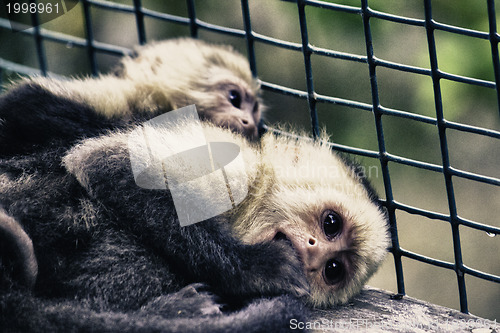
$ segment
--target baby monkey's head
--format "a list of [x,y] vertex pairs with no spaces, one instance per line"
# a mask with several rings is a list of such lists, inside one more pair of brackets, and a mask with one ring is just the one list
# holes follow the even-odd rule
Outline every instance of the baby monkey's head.
[[158,112],[164,112],[190,105],[195,104],[201,118],[222,127],[226,127],[251,139],[258,138],[258,127],[261,117],[263,107],[259,95],[259,83],[252,75],[247,59],[228,46],[210,44],[199,40],[187,38],[181,38],[164,41],[137,48],[135,57],[124,57],[117,75],[135,82],[137,89],[144,89],[148,94],[145,103],[155,106],[162,106]]
[[241,238],[248,243],[255,243],[265,241],[275,241],[286,242],[293,247],[301,261],[311,289],[310,303],[315,306],[323,307],[346,302],[359,291],[380,265],[386,254],[389,243],[388,221],[386,215],[377,202],[375,193],[357,167],[349,164],[332,151],[328,145],[320,142],[302,141],[267,134],[262,139],[261,157],[262,163],[255,183],[251,185],[247,203],[242,206],[243,212],[235,227]]

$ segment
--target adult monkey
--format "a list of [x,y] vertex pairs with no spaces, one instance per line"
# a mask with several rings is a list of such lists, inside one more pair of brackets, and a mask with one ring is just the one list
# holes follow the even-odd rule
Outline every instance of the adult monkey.
[[[80,330],[136,331],[140,329],[174,331],[287,330],[289,321],[304,313],[300,303],[292,295],[319,307],[344,302],[359,290],[383,259],[388,242],[386,217],[376,203],[375,196],[360,177],[325,145],[265,135],[259,148],[227,130],[205,123],[203,129],[208,142],[230,142],[238,145],[245,162],[245,172],[232,175],[250,190],[246,200],[227,213],[197,224],[185,227],[179,227],[169,191],[145,190],[136,185],[131,168],[128,148],[130,133],[121,131],[85,141],[64,155],[62,168],[59,146],[32,155],[20,155],[1,160],[0,203],[6,214],[19,223],[32,240],[40,271],[32,294],[19,284],[7,265],[3,266],[0,300],[2,327],[28,331],[40,327],[53,331]],[[174,150],[199,131],[199,125],[185,121],[173,129],[152,128],[148,135],[154,151]],[[202,196],[209,201],[212,194],[207,184],[201,184]],[[4,251],[3,262],[9,263],[12,258]],[[13,271],[20,265],[13,259]]]
[[228,46],[214,45],[195,39],[184,38],[164,41],[137,48],[135,56],[122,58],[116,72],[92,78],[62,80],[40,77],[27,78],[10,86],[7,92],[0,97],[0,156],[32,151],[55,142],[67,148],[80,138],[96,136],[114,128],[124,127],[188,105],[195,104],[201,118],[244,135],[250,139],[258,138],[258,125],[261,119],[262,104],[259,98],[259,84],[252,76],[247,59]]

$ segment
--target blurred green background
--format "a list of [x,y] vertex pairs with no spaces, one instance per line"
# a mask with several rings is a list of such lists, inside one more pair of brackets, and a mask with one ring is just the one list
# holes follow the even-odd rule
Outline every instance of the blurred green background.
[[[444,113],[447,120],[500,131],[500,119],[495,90],[441,79]],[[490,44],[485,40],[439,31],[435,32],[439,68],[446,72],[485,80],[494,81]],[[312,55],[312,65],[315,90],[321,94],[371,104],[371,91],[367,64]],[[310,43],[316,46],[359,55],[366,53],[362,19],[360,15],[306,7]],[[400,24],[373,18],[371,24],[375,56],[381,59],[424,68],[430,68],[425,28]],[[430,77],[377,67],[380,102],[385,107],[402,110],[435,118],[433,89]],[[391,163],[389,167],[395,201],[444,214],[449,213],[443,174]],[[441,159],[437,127],[432,125],[385,115],[382,119],[387,151],[392,154],[440,165]],[[326,129],[334,143],[378,151],[374,119],[371,112],[329,104],[318,104],[319,125]],[[454,262],[451,229],[448,223],[397,211],[400,244],[403,248],[438,259]],[[498,139],[448,129],[447,133],[452,167],[500,179],[500,152]],[[455,272],[403,258],[406,291],[408,295],[453,308],[460,308]],[[262,80],[301,90],[306,90],[303,54],[256,42],[257,73]],[[453,177],[459,216],[500,228],[500,187]],[[276,0],[249,0],[254,32],[292,42],[301,43],[296,3]],[[462,254],[466,266],[500,276],[500,236],[491,237],[482,231],[461,227]],[[94,36],[96,40],[130,48],[138,43],[135,16],[92,7]],[[481,31],[488,31],[486,0],[480,1],[432,1],[434,19],[440,22]],[[265,91],[264,96],[268,109],[265,118],[269,124],[286,124],[296,128],[309,129],[310,119],[306,101]],[[73,45],[44,41],[49,71],[65,76],[82,76],[90,73],[86,50]],[[466,275],[469,309],[471,313],[493,320],[500,319],[500,285]],[[196,2],[197,17],[206,22],[243,30],[240,2],[236,0],[205,0]],[[38,68],[34,38],[0,28],[0,58]],[[368,5],[375,10],[420,19],[424,18],[423,0],[390,1],[370,0]],[[46,29],[84,38],[85,34],[81,4],[64,15],[41,26]],[[148,41],[190,35],[187,26],[146,18],[146,34]],[[393,258],[389,255],[383,266],[369,284],[393,291],[397,291]],[[180,16],[187,17],[187,6],[183,0],[158,1],[142,0],[143,7]],[[381,196],[385,196],[379,160],[358,157]],[[228,43],[246,55],[246,45],[243,39],[200,30],[199,37],[211,41]],[[118,57],[100,54],[97,58],[99,70],[105,72],[113,69]],[[331,2],[360,7],[360,0],[341,0]],[[3,70],[3,84],[17,75]],[[131,5],[133,0],[114,2]]]

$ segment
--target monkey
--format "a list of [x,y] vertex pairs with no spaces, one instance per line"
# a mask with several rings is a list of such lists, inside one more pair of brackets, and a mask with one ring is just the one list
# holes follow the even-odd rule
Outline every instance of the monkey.
[[263,106],[260,96],[258,79],[253,78],[247,59],[228,46],[210,44],[197,39],[181,38],[151,43],[135,49],[134,53],[121,59],[116,70],[109,74],[102,74],[96,77],[76,78],[66,80],[43,77],[27,77],[11,85],[0,98],[0,156],[32,151],[56,143],[68,147],[81,138],[96,136],[114,128],[121,128],[134,123],[150,119],[160,114],[192,104],[196,105],[201,119],[233,130],[253,140],[258,137]]
[[[24,243],[27,236],[31,239],[38,269],[37,275],[33,277],[33,264],[24,262],[3,269],[0,303],[2,327],[27,330],[38,324],[56,332],[75,326],[79,330],[135,331],[139,327],[169,331],[168,327],[182,327],[183,313],[195,322],[192,331],[227,331],[258,325],[258,330],[287,331],[286,322],[307,312],[301,304],[322,307],[343,303],[359,291],[383,260],[388,246],[387,217],[377,202],[375,192],[355,170],[321,141],[305,141],[265,134],[258,143],[249,141],[241,135],[207,122],[201,122],[202,130],[208,143],[228,143],[236,145],[245,167],[241,169],[226,169],[226,176],[232,180],[231,189],[245,188],[248,195],[226,212],[191,225],[181,227],[173,202],[172,190],[139,187],[130,148],[141,144],[130,129],[119,129],[95,138],[88,138],[68,149],[56,145],[42,151],[0,159],[0,224],[10,243]],[[200,130],[200,124],[188,119],[169,126],[150,126],[146,122],[139,127],[148,136],[149,150],[139,149],[144,168],[154,165],[147,157],[178,151],[179,145],[188,149]],[[210,182],[199,176],[193,183],[200,202],[216,201],[222,194],[214,193]],[[172,171],[193,176],[199,171],[183,164]],[[14,244],[10,247],[28,249],[20,258],[31,258],[29,246]],[[4,252],[6,266],[15,259]],[[176,162],[162,159],[167,170]],[[175,178],[166,178],[166,187],[175,184]],[[17,283],[36,279],[35,285]],[[145,325],[146,318],[155,318],[151,324]],[[243,322],[234,323],[235,318],[244,318]]]

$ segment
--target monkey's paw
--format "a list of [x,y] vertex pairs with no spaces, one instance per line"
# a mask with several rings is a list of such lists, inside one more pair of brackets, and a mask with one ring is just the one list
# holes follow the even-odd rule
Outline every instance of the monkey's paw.
[[245,291],[250,293],[255,290],[262,295],[273,295],[289,294],[298,297],[309,296],[309,286],[301,264],[296,252],[287,242],[268,242],[248,246],[252,248],[247,255],[245,265],[241,273],[243,282],[241,287],[245,286],[250,289]]
[[150,314],[158,314],[167,318],[176,317],[183,317],[188,318],[198,316],[212,316],[222,314],[221,309],[223,305],[218,303],[218,298],[207,289],[206,285],[199,283],[194,283],[187,286],[175,293],[160,296],[154,299],[142,307],[141,311]]

